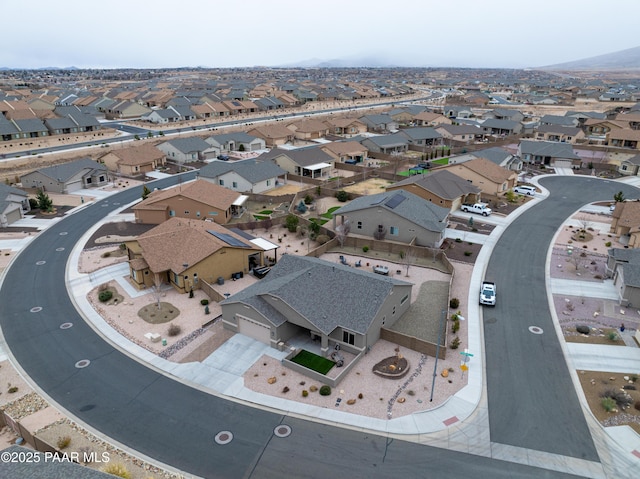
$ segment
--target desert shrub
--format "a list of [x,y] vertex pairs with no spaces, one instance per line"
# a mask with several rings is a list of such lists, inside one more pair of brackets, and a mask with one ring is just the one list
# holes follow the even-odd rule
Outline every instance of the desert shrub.
[[64,437],[59,437],[56,444],[58,449],[61,450],[66,449],[64,448],[68,447],[71,442],[71,437],[69,436],[62,436]]
[[609,397],[605,397],[601,399],[601,404],[604,409],[608,412],[612,412],[616,410],[616,404],[615,400]]
[[309,393],[308,392],[306,389],[304,390],[302,390],[302,397],[307,397]]
[[640,411],[640,400],[639,400],[635,402],[634,407],[636,410]]
[[103,258],[107,258],[111,256],[111,252],[109,251],[102,253],[101,257]]
[[358,399],[363,399],[363,397],[364,397],[362,393],[359,393],[358,395]]
[[464,254],[466,256],[471,256],[473,254],[472,251],[465,251]]
[[363,252],[366,252],[364,253],[368,252],[369,248],[370,247],[366,245],[362,247]]
[[331,387],[327,385],[322,385],[319,390],[319,394],[323,396],[329,396],[331,393]]
[[293,214],[290,214],[286,217],[285,221],[285,225],[288,231],[294,233],[298,230],[297,229],[299,222],[299,218]]
[[102,471],[109,474],[119,477],[123,479],[131,479],[131,475],[124,465],[119,463],[109,463],[103,467]]
[[307,205],[311,204],[313,201],[313,197],[312,199],[311,195],[307,194],[304,198],[304,203]]
[[318,387],[314,385],[310,386],[309,390],[312,392],[316,392],[318,389]]
[[451,298],[449,301],[449,307],[452,309],[456,309],[459,305],[460,307],[460,300],[457,298]]
[[590,332],[591,331],[589,326],[583,325],[578,325],[577,327],[576,325],[576,330],[578,333],[585,334],[589,334]]
[[317,236],[316,241],[321,245],[326,243],[330,240],[329,236],[324,234],[321,234]]
[[614,331],[612,330],[607,333],[607,339],[611,341],[617,341],[618,339],[618,334]]
[[455,238],[455,242],[457,243],[461,243],[462,241],[462,239],[460,238]]
[[349,200],[349,195],[346,191],[342,190],[341,190],[337,192],[335,196],[337,200],[341,202],[345,202]]
[[17,392],[18,391],[18,387],[17,386],[13,386],[8,388],[8,393],[12,394]]
[[288,393],[290,391],[289,387],[286,386],[282,389],[282,393]]
[[461,341],[457,335],[452,341],[450,345],[451,350],[452,349],[456,349],[460,346],[461,342]]
[[[633,402],[632,398],[629,394],[622,390],[610,389],[606,389],[601,395],[603,400],[608,398],[614,401],[615,405],[621,409],[625,409],[631,406]],[[610,412],[609,410],[606,411]]]
[[613,243],[609,241],[608,240],[605,244],[606,247],[610,247],[612,244]]
[[119,246],[119,249],[123,251],[126,251],[127,247],[125,243],[121,243]]
[[100,302],[106,302],[112,299],[113,295],[112,291],[110,290],[104,290],[99,292],[98,298]]
[[201,302],[201,305],[205,306],[209,304],[209,300],[207,299],[201,299],[200,304]]
[[179,325],[175,324],[171,324],[169,327],[167,332],[168,336],[173,337],[179,335],[181,332],[181,328]]
[[460,323],[458,319],[456,322],[455,320],[452,327],[452,331],[454,334],[457,333],[460,328]]

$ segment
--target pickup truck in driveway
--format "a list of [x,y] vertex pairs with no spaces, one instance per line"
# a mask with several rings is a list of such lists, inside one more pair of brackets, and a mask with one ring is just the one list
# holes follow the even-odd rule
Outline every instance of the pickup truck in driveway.
[[473,213],[480,214],[484,216],[489,216],[493,211],[484,203],[476,203],[474,204],[466,203],[461,206],[461,210],[464,212],[468,212]]
[[482,283],[480,291],[480,295],[479,304],[484,305],[495,306],[496,302],[496,287],[495,283],[486,281]]

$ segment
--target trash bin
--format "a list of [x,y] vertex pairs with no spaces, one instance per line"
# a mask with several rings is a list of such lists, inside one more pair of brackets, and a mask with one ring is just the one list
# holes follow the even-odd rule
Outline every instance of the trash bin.
[[167,341],[164,337],[162,340],[162,344],[163,346],[167,346]]
[[218,285],[223,285],[224,283],[224,278],[222,277],[218,277],[217,281]]

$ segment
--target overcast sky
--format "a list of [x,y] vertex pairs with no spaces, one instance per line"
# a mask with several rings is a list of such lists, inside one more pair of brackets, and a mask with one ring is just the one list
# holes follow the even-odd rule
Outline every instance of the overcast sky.
[[0,67],[15,68],[63,67],[96,68],[154,68],[196,66],[210,67],[281,66],[313,59],[325,60],[346,59],[359,66],[374,58],[379,64],[402,66],[463,67],[500,67],[511,68],[534,67],[566,62],[640,46],[639,28],[640,0],[538,0],[527,2],[516,0],[239,0],[30,0],[26,2],[2,1],[3,38],[0,50]]

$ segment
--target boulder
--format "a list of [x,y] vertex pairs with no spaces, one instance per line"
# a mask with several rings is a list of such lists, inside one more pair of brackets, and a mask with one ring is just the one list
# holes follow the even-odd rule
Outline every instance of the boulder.
[[590,332],[590,327],[585,325],[578,325],[577,327],[576,325],[576,330],[578,333],[585,334],[589,334]]

